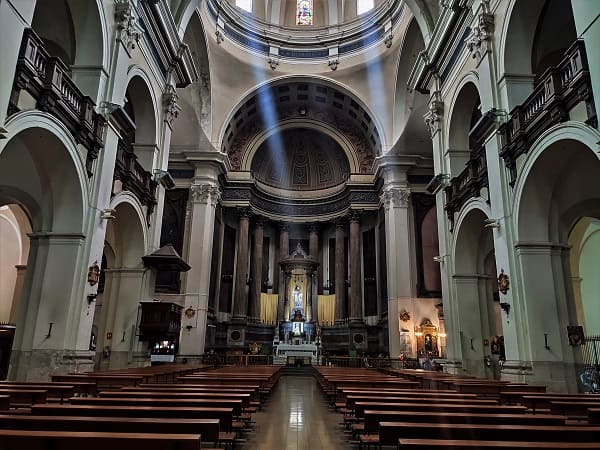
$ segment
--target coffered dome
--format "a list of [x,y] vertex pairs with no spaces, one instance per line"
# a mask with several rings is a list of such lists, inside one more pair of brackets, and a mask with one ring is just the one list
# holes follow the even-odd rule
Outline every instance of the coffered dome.
[[301,191],[324,189],[340,185],[348,179],[350,172],[349,162],[343,150],[336,141],[324,133],[311,129],[305,129],[296,128],[282,131],[272,135],[263,142],[257,150],[251,164],[251,170],[256,180],[269,186],[281,189]]

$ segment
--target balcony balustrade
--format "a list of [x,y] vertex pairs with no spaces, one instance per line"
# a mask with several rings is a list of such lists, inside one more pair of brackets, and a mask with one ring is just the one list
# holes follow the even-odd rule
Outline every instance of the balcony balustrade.
[[479,196],[482,188],[489,186],[485,148],[481,145],[477,150],[473,151],[469,160],[466,165],[465,169],[457,176],[450,180],[450,185],[445,188],[446,198],[446,205],[445,207],[452,229],[454,224],[454,213],[459,211],[466,202],[471,198]]
[[114,179],[120,181],[122,185],[122,189],[133,193],[147,209],[147,219],[148,223],[157,203],[156,198],[156,191],[157,183],[150,172],[144,169],[138,161],[131,144],[127,143],[124,139],[120,139],[118,144],[114,175]]
[[584,102],[587,117],[586,123],[597,128],[597,117],[594,105],[589,70],[585,48],[583,41],[578,40],[569,48],[560,64],[546,71],[533,91],[522,104],[515,107],[510,113],[510,119],[499,128],[502,146],[500,154],[510,172],[510,185],[513,186],[517,178],[517,168],[516,161],[518,157],[528,152],[531,145],[540,135],[553,126],[571,119],[570,113],[579,103]]
[[45,48],[42,40],[32,29],[28,28],[24,32],[16,68],[15,77],[8,109],[9,116],[20,110],[19,103],[21,92],[26,91],[36,102],[36,108],[42,111],[47,112],[58,118],[71,132],[78,143],[83,145],[88,150],[86,164],[88,176],[92,175],[93,162],[97,157],[100,150],[103,146],[103,138],[105,126],[105,119],[94,110],[95,104],[91,98],[83,94],[70,77],[69,69],[60,58],[51,56]]

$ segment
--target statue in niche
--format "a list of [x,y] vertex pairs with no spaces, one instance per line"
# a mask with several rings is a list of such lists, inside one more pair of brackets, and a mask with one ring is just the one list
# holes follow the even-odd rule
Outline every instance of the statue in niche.
[[291,256],[294,258],[306,258],[307,256],[306,252],[303,249],[299,241],[296,248],[296,249],[292,254]]
[[295,309],[301,309],[302,307],[302,294],[298,285],[295,286],[293,293]]

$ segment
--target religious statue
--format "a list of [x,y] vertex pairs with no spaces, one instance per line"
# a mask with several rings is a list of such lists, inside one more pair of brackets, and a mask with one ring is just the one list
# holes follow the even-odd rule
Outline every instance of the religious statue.
[[302,307],[302,294],[298,285],[296,285],[293,292],[295,309],[301,309]]

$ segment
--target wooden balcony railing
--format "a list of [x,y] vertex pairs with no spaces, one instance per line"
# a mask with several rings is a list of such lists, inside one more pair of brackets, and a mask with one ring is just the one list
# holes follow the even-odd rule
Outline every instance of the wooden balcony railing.
[[144,205],[147,207],[147,219],[148,223],[157,203],[156,198],[156,193],[157,183],[153,178],[152,174],[144,169],[138,161],[131,144],[121,139],[118,144],[116,161],[114,175],[114,180],[119,180],[122,184],[122,189],[132,192],[140,201]]
[[452,227],[454,223],[454,213],[460,210],[465,203],[471,198],[479,196],[481,188],[489,186],[485,148],[486,147],[482,146],[473,152],[469,161],[467,162],[466,167],[459,175],[450,180],[450,185],[445,188],[446,198],[446,204],[445,208]]
[[589,70],[585,48],[583,41],[578,40],[569,48],[560,64],[547,70],[534,90],[521,105],[516,106],[510,113],[510,119],[499,128],[500,132],[502,147],[500,154],[510,172],[510,181],[511,187],[516,182],[517,174],[516,160],[520,156],[527,153],[532,143],[545,131],[556,124],[564,122],[570,119],[569,113],[579,102],[586,102],[587,123],[597,128],[597,118],[593,98]]
[[51,56],[46,50],[41,39],[32,29],[28,28],[24,32],[18,59],[8,110],[9,115],[19,112],[19,100],[22,89],[28,92],[35,100],[37,109],[51,114],[58,118],[69,130],[73,135],[78,143],[82,144],[88,151],[86,165],[88,176],[92,175],[93,161],[97,158],[99,151],[103,146],[103,139],[105,124],[104,118],[94,110],[95,104],[91,98],[83,94],[70,77],[69,70],[60,58]]

